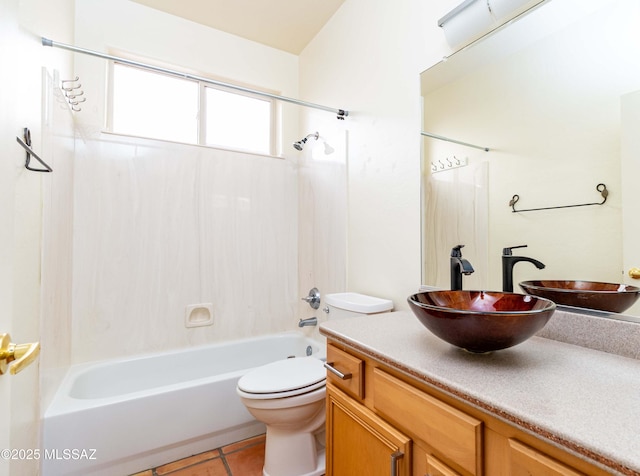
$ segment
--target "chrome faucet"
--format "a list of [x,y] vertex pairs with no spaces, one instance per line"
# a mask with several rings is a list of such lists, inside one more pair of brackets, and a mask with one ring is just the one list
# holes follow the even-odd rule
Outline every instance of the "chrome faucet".
[[462,275],[468,275],[473,274],[474,270],[470,262],[463,258],[462,257],[461,249],[465,245],[458,245],[452,249],[451,253],[450,262],[451,286],[451,290],[462,290]]
[[316,326],[317,324],[317,319],[316,317],[313,317],[305,319],[300,319],[298,325],[299,327],[312,326]]
[[532,258],[521,256],[512,256],[512,249],[528,247],[525,245],[520,245],[506,248],[503,248],[502,259],[502,272],[503,292],[513,292],[513,268],[517,262],[525,261],[532,263],[539,269],[545,268],[545,265],[539,261]]

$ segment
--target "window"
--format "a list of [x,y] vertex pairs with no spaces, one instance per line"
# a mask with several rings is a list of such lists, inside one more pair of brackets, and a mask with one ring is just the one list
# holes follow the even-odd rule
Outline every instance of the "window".
[[112,110],[112,132],[189,143],[198,143],[198,114],[199,88],[197,82],[180,79],[160,74],[151,73],[141,69],[115,64],[113,69]]
[[206,145],[226,147],[237,149],[243,149],[270,151],[271,132],[270,123],[272,101],[264,100],[237,94],[206,86]]
[[115,133],[225,148],[273,155],[275,112],[273,99],[211,85],[203,81],[176,77],[122,64],[117,62],[113,64],[110,102],[110,130]]

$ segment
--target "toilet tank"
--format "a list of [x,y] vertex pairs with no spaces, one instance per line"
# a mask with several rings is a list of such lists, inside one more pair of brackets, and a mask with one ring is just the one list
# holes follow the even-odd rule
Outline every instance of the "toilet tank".
[[327,307],[328,315],[327,319],[336,319],[388,312],[393,309],[393,302],[389,300],[351,292],[337,293],[325,295],[324,300]]

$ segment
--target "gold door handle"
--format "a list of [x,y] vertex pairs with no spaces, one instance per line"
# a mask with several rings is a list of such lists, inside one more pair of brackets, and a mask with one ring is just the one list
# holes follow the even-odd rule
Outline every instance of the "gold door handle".
[[640,279],[640,268],[639,268],[633,267],[635,268],[631,268],[628,273],[631,278],[636,279]]
[[38,357],[40,350],[40,346],[39,342],[23,344],[17,344],[11,343],[11,339],[9,334],[0,334],[0,375],[5,373],[10,363],[14,362],[9,368],[10,373],[14,375],[22,370],[33,362]]

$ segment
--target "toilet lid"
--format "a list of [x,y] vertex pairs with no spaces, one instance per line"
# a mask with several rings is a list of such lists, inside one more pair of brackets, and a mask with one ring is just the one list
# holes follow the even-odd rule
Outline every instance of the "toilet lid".
[[239,379],[238,388],[245,392],[255,394],[270,394],[284,392],[300,389],[307,389],[312,386],[317,386],[325,381],[326,375],[322,361],[314,357],[298,357],[277,361],[257,368],[249,372]]

